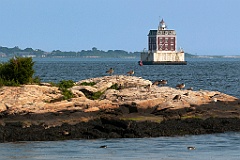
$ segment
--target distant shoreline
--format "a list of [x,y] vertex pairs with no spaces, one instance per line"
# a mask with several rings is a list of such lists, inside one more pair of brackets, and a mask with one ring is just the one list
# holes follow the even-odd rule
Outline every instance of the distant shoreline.
[[[57,56],[45,57],[41,57],[27,56],[23,56],[25,57],[29,57],[41,59],[46,59],[50,58],[57,59],[63,59],[67,58],[72,59],[70,58],[86,59],[134,59],[138,60],[141,58],[139,57],[108,57],[92,56],[77,57],[67,56]],[[185,58],[189,59],[234,59],[232,58],[240,59],[240,56],[192,56],[188,57],[188,56]],[[2,59],[9,59],[13,57],[7,56],[5,57],[0,57],[0,61]]]
[[[126,52],[128,51],[120,50],[109,50],[107,51],[99,50],[95,47],[94,46],[91,50],[73,51],[67,51],[53,50],[52,52],[48,52],[38,49],[27,48],[25,49],[21,49],[17,46],[13,48],[4,47],[0,46],[0,58],[11,58],[15,56],[23,57],[42,58],[116,58],[125,59],[127,58],[132,59],[137,58],[135,59],[140,59],[140,55],[142,51]],[[185,58],[240,58],[240,55],[196,55],[188,53],[185,53]]]

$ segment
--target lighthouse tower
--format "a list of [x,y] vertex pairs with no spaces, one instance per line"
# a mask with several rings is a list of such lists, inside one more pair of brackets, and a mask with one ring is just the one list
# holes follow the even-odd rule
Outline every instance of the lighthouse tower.
[[141,61],[146,64],[187,64],[184,60],[184,53],[183,51],[179,51],[179,52],[176,50],[177,46],[177,38],[175,30],[169,29],[168,29],[166,24],[164,20],[162,19],[159,23],[158,29],[156,30],[150,30],[148,36],[148,50],[147,54],[146,52],[141,54]]
[[166,29],[166,25],[163,19],[162,19],[159,24],[158,30],[165,30]]

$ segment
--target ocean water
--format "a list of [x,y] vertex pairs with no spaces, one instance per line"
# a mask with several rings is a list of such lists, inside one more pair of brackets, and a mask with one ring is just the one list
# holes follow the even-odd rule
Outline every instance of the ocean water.
[[[229,133],[191,136],[173,137],[146,138],[134,139],[108,139],[86,140],[53,141],[33,142],[0,143],[0,160],[58,160],[73,159],[126,160],[145,160],[145,159],[160,160],[236,160],[240,159],[240,133],[235,133],[231,132]],[[186,83],[186,88],[191,87],[195,90],[216,90],[240,98],[240,59],[187,59],[188,64],[181,66],[156,65],[150,66],[139,66],[136,59],[126,59],[122,60],[116,59],[60,59],[49,58],[45,59],[34,59],[35,63],[34,67],[35,75],[40,77],[43,82],[58,82],[62,80],[69,80],[78,81],[84,79],[108,75],[105,73],[110,67],[114,68],[114,74],[125,74],[130,70],[134,70],[136,76],[153,81],[163,79],[168,80],[168,86],[174,87],[179,83]],[[188,146],[194,146],[196,150],[187,150]],[[103,145],[107,145],[107,148],[99,148]]]
[[[102,160],[147,160],[145,159],[154,160],[225,160],[239,160],[240,154],[240,133],[226,133],[222,134],[202,135],[194,136],[172,137],[146,138],[136,139],[131,138],[127,139],[108,139],[86,140],[51,141],[33,142],[0,143],[0,159],[5,160],[77,160],[91,160],[95,159]],[[195,150],[188,150],[189,145],[195,147]],[[107,145],[107,148],[99,148],[103,145]]]
[[78,58],[60,59],[53,59],[50,58],[46,59],[35,59],[35,65],[34,67],[35,71],[35,75],[40,77],[42,81],[49,82],[58,82],[62,80],[70,80],[77,81],[81,80],[95,77],[106,76],[106,72],[111,66],[114,70],[114,74],[121,75],[125,74],[129,71],[132,70],[136,71],[134,75],[146,79],[153,81],[157,80],[164,79],[168,80],[168,86],[175,87],[179,83],[185,83],[187,88],[193,87],[194,90],[210,90],[219,91],[240,98],[240,59],[223,58],[215,59],[187,59],[188,63],[187,65],[151,65],[139,66],[136,59],[82,59]]

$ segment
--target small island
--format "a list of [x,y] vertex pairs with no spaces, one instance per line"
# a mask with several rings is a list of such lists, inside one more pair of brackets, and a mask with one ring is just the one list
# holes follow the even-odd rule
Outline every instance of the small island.
[[190,88],[172,88],[165,85],[156,85],[152,82],[146,79],[129,75],[111,75],[100,77],[87,79],[72,83],[72,85],[65,85],[66,83],[61,87],[48,83],[30,84],[26,84],[18,86],[1,86],[0,91],[0,142],[27,141],[47,141],[58,140],[81,139],[112,138],[132,138],[193,135],[219,133],[230,131],[240,131],[240,118],[240,102],[238,98],[216,91],[199,90],[195,91]]

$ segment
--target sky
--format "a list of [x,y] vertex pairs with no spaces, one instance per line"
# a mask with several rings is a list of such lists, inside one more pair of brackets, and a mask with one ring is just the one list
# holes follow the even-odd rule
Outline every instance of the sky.
[[157,29],[160,20],[163,18],[169,29],[175,29],[177,34],[177,46],[183,48],[185,52],[196,55],[240,55],[240,8],[240,0],[0,0],[0,46],[11,48],[17,46],[22,49],[28,48],[39,49],[50,52],[54,50],[69,51],[91,50],[94,46],[99,50],[107,51],[108,50],[124,50],[130,52],[141,51],[148,46],[148,41],[147,36],[150,29]]

